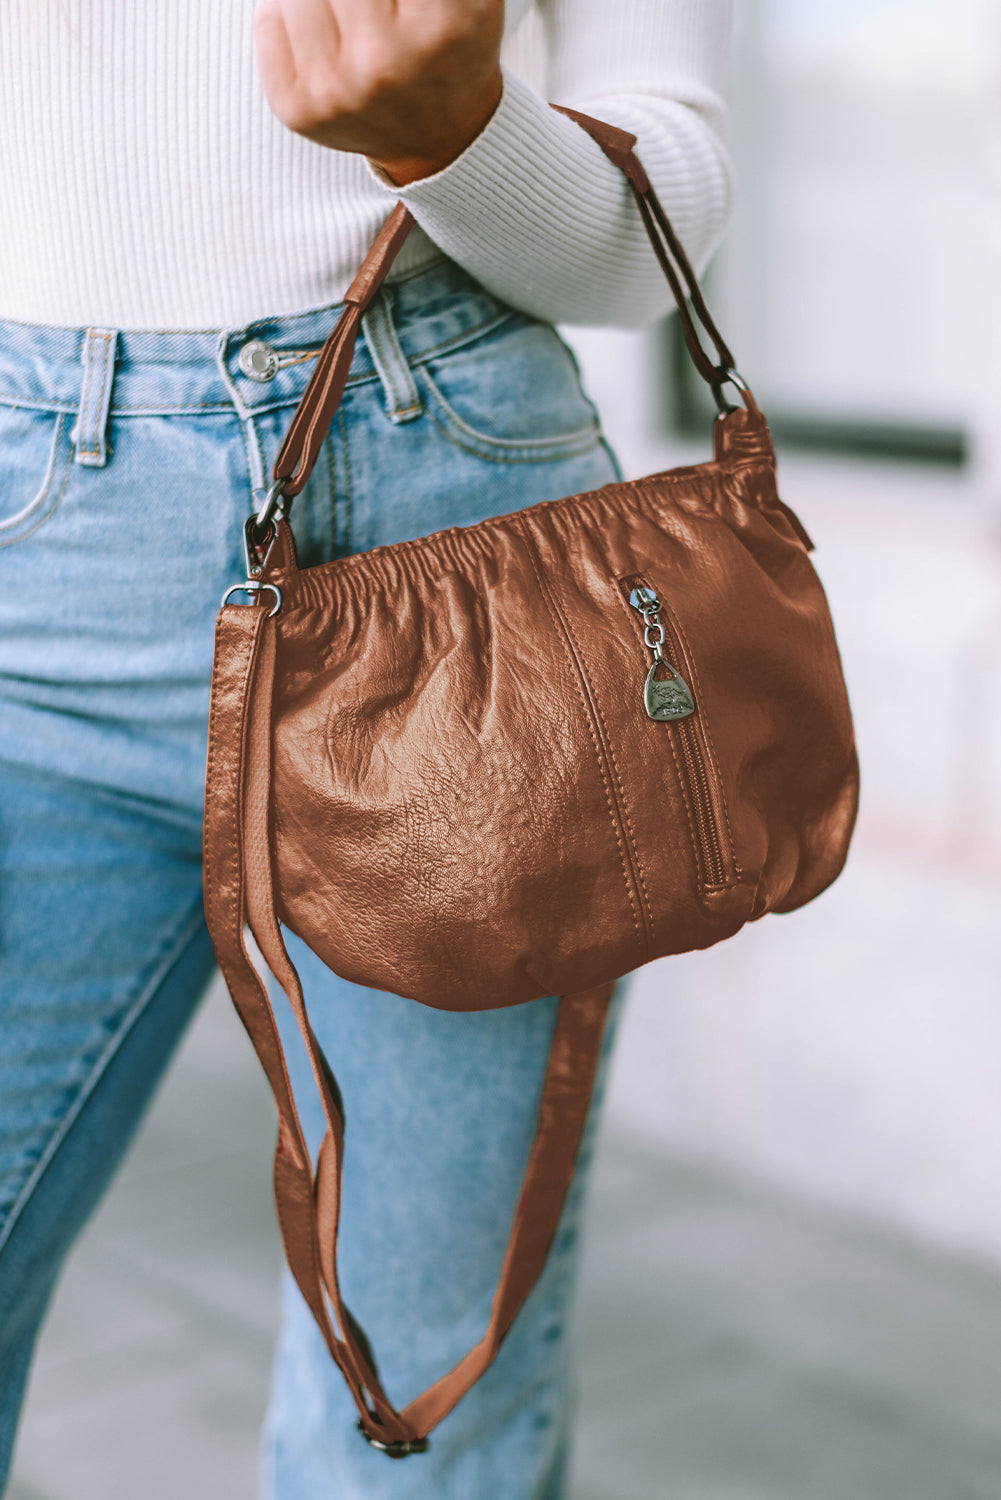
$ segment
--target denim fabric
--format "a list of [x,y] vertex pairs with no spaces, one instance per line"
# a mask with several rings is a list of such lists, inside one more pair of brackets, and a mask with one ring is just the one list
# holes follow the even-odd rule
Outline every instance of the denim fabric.
[[[62,1258],[104,1190],[214,968],[201,910],[201,810],[213,619],[225,587],[242,577],[242,519],[261,498],[284,430],[338,309],[325,308],[220,333],[0,326],[0,1476],[6,1470],[33,1341]],[[529,1143],[556,1002],[547,999],[508,1011],[455,1016],[343,983],[294,942],[314,1024],[344,1089],[348,1123],[342,1249],[345,1297],[373,1339],[388,1392],[401,1404],[454,1363],[482,1332]],[[293,519],[303,564],[476,520],[605,482],[617,473],[568,351],[551,327],[511,311],[447,261],[385,287],[366,318],[342,406]],[[493,1368],[435,1435],[430,1453],[396,1464],[369,1449],[354,1427],[351,1404],[296,1291],[289,1286],[266,1442],[265,1493],[274,1500],[434,1497],[438,1500],[555,1500],[562,1494],[572,1396],[567,1327],[576,1263],[576,1235],[595,1115],[554,1255]],[[317,1111],[301,1054],[290,1038],[291,1069],[310,1132]],[[269,346],[269,380],[252,380],[240,354],[255,339]]]

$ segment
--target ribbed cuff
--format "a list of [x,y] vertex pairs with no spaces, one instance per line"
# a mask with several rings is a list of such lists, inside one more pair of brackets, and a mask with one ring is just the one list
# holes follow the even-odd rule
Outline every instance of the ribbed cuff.
[[624,180],[580,127],[553,111],[525,82],[505,68],[502,99],[487,125],[456,160],[434,175],[397,188],[368,164],[384,192],[405,202],[431,239],[490,288],[525,308],[542,312],[551,291],[551,278],[562,238],[577,240],[587,220],[605,224],[622,218],[625,191]]
[[[603,323],[636,326],[663,314],[670,297],[648,244],[625,179],[583,129],[553,109],[518,76],[505,68],[502,99],[490,121],[457,159],[435,175],[398,188],[369,164],[370,173],[388,199],[402,199],[430,239],[499,297],[532,315],[556,322]],[[652,149],[644,163],[649,171],[664,162],[668,201],[694,206],[702,218],[716,193],[717,166],[703,127],[684,106],[672,100],[647,101],[646,136]],[[591,108],[612,123],[636,126],[621,117],[625,100],[605,97]]]

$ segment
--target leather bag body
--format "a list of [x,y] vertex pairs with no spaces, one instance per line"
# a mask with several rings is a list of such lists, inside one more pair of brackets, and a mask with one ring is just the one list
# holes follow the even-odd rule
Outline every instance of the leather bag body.
[[[655,958],[710,946],[766,912],[791,910],[820,893],[840,871],[855,813],[857,776],[851,720],[827,603],[802,539],[778,499],[768,431],[760,414],[737,409],[717,422],[714,462],[543,504],[503,518],[298,571],[285,525],[264,576],[281,590],[272,721],[272,796],[276,901],[280,919],[342,977],[447,1009],[480,1009],[574,991],[617,977]],[[690,689],[696,712],[675,722],[649,718],[643,694],[651,663],[642,617],[628,600],[639,583],[660,600],[665,655]]]
[[[275,463],[273,491],[246,528],[248,579],[229,591],[218,619],[209,732],[204,849],[206,915],[221,968],[276,1096],[279,1122],[274,1181],[283,1242],[292,1272],[355,1399],[364,1436],[393,1459],[424,1451],[429,1434],[487,1367],[544,1265],[573,1173],[614,981],[654,958],[711,946],[767,912],[788,912],[817,896],[843,868],[857,810],[858,770],[851,717],[832,622],[803,527],[777,494],[774,456],[765,420],[739,375],[626,132],[566,109],[623,171],[676,300],[689,354],[719,403],[711,461],[567,497],[479,523],[300,570],[286,511],[307,480],[345,385],[359,324],[413,221],[401,203],[389,218],[350,289]],[[343,1301],[336,1265],[344,1123],[337,1081],[313,1034],[298,976],[284,947],[284,925],[343,978],[446,1010],[479,1010],[561,995],[533,1144],[488,1325],[469,1355],[401,1410],[385,1392],[371,1346]],[[246,930],[289,1001],[308,1050],[327,1132],[315,1161],[306,1147],[267,989],[247,950]],[[742,394],[740,407],[723,398],[728,383]]]

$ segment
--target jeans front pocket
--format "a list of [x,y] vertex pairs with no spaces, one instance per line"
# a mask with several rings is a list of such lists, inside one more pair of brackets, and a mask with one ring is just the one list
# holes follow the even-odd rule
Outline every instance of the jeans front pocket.
[[482,338],[438,358],[420,361],[413,371],[430,419],[454,445],[489,461],[519,464],[557,461],[588,452],[600,445],[601,433],[595,409],[583,391],[575,358],[552,326],[514,314]]
[[73,453],[70,432],[72,418],[69,413],[12,406],[0,406],[0,548],[10,547],[30,536],[54,514],[66,489]]

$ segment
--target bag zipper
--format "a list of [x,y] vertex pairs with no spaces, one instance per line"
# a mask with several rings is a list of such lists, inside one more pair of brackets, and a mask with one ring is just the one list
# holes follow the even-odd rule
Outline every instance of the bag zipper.
[[[643,622],[643,640],[654,657],[644,687],[644,705],[649,719],[667,723],[680,753],[677,758],[683,789],[692,817],[697,855],[703,887],[711,889],[729,885],[736,871],[724,801],[701,719],[701,711],[689,685],[696,677],[680,631],[673,622],[669,609],[644,578],[633,575],[617,580],[624,597]],[[683,664],[683,675],[675,663]]]

